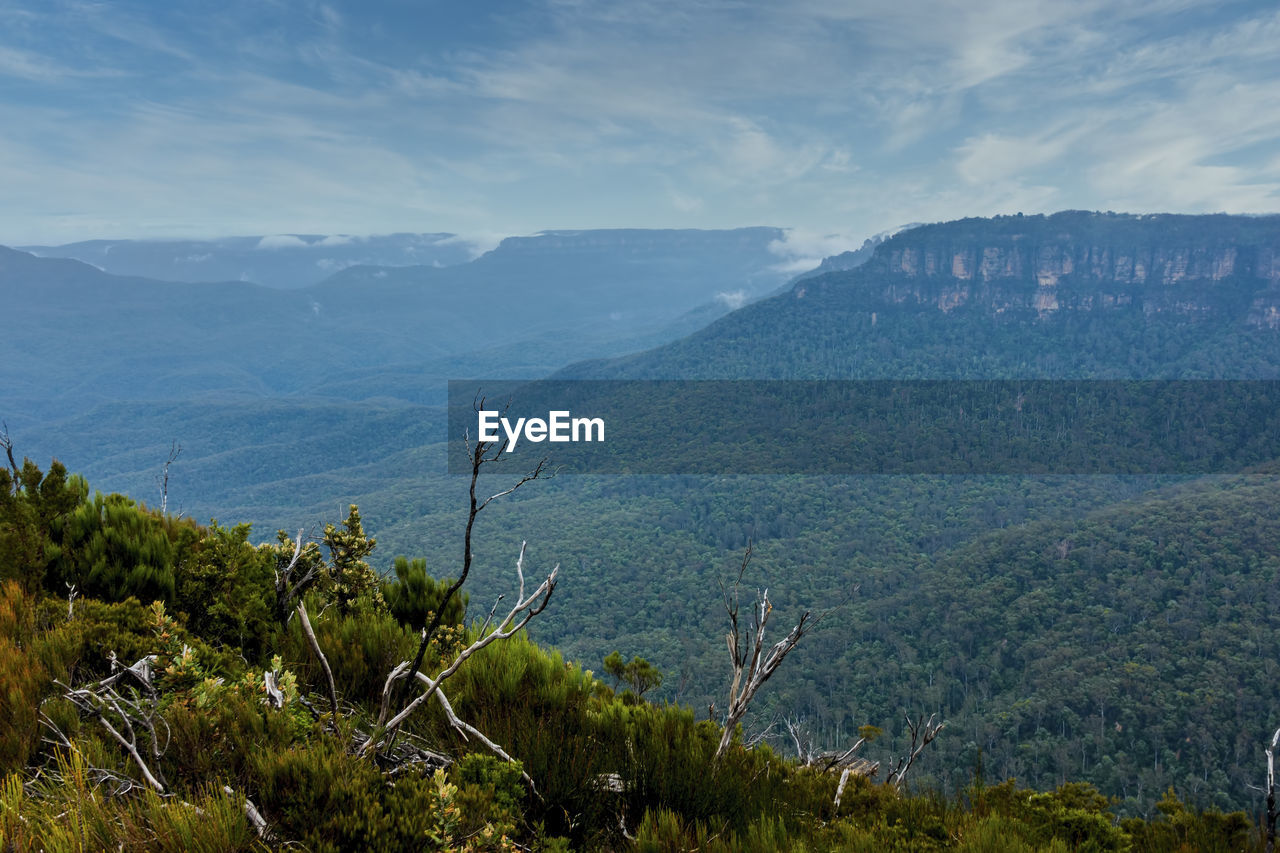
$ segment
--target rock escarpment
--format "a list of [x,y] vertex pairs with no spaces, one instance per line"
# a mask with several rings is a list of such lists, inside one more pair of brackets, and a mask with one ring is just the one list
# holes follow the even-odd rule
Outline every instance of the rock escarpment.
[[796,299],[834,290],[870,308],[930,308],[945,312],[967,309],[997,314],[1029,312],[1042,316],[1064,311],[1137,310],[1146,314],[1229,315],[1247,325],[1280,330],[1280,216],[1263,217],[1096,214],[1070,211],[1049,216],[1017,216],[962,220],[917,228],[885,241],[857,276],[800,283],[792,292]]

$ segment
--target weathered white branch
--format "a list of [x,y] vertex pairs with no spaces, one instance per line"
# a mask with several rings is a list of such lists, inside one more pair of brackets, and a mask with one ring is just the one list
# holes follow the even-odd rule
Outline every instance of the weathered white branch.
[[[398,665],[389,675],[383,689],[383,710],[379,718],[384,740],[387,744],[409,716],[438,690],[441,684],[456,672],[470,657],[494,642],[510,638],[526,626],[531,619],[541,613],[547,605],[556,585],[559,569],[559,565],[526,597],[523,567],[526,543],[522,543],[516,567],[519,584],[519,594],[516,602],[506,616],[488,633],[484,633],[456,655],[452,662],[434,678],[425,677],[412,666]],[[426,689],[384,722],[385,714],[390,713],[387,699],[394,694],[394,683],[405,676],[406,671],[411,671],[426,684]],[[359,754],[367,754],[376,744],[377,737],[372,734],[359,749]]]
[[853,766],[851,765],[844,768],[841,774],[837,789],[834,798],[834,808],[837,813],[841,802],[842,795],[848,780],[853,770]]
[[334,717],[335,725],[340,715],[339,704],[337,699],[335,681],[328,660],[320,646],[311,624],[303,601],[299,599],[296,606],[296,611],[299,615],[303,631],[313,652],[317,657],[321,665],[326,679],[326,683]]
[[[474,737],[498,757],[510,763],[516,762],[505,750],[473,726],[460,719],[456,714],[443,690],[437,687],[434,694],[441,706],[449,723],[466,739],[468,735]],[[522,778],[536,794],[536,787],[531,777],[522,769]],[[430,684],[430,679],[421,673],[417,673],[418,679]]]
[[1269,746],[1265,751],[1267,762],[1267,805],[1265,834],[1266,840],[1265,853],[1274,853],[1275,847],[1275,831],[1278,815],[1276,806],[1275,785],[1274,751],[1280,743],[1280,729],[1276,729]]
[[[244,811],[247,818],[261,840],[269,842],[274,840],[273,834],[270,830],[269,825],[256,806],[250,799],[246,798],[244,802]],[[223,790],[227,795],[235,796],[235,792],[230,786],[224,786]]]
[[[160,753],[157,737],[153,723],[130,703],[118,695],[110,688],[102,688],[104,696],[90,689],[73,690],[60,682],[53,682],[65,690],[64,696],[83,712],[95,716],[109,735],[122,746],[138,767],[145,781],[159,793],[164,793],[166,787],[158,771],[153,771],[141,754],[137,745],[137,736],[128,713],[121,707],[122,703],[139,714],[139,722],[148,732],[151,740],[153,760],[158,760]],[[114,712],[119,718],[123,734],[106,714],[108,710]]]
[[[765,631],[773,609],[766,590],[760,594],[753,612],[753,624],[744,649],[738,622],[738,591],[742,573],[741,569],[731,595],[725,592],[726,607],[732,627],[726,638],[733,668],[733,676],[729,693],[729,703],[721,739],[715,754],[717,760],[727,750],[737,725],[745,715],[751,702],[759,690],[796,646],[809,627],[810,612],[806,611],[784,638],[765,651]],[[751,552],[749,547],[742,565],[744,571]]]

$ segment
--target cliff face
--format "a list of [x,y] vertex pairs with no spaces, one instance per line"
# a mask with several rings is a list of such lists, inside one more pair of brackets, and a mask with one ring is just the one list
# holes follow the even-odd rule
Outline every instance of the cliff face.
[[[965,220],[914,229],[883,243],[857,277],[828,287],[852,287],[856,299],[888,306],[932,308],[945,312],[965,308],[988,312],[1031,311],[1043,316],[1054,312],[1129,309],[1145,313],[1216,314],[1227,311],[1246,325],[1280,329],[1280,217],[1184,216],[1133,216],[1069,212],[1046,217],[1002,217],[990,220]],[[792,293],[803,299],[812,289],[801,283]]]

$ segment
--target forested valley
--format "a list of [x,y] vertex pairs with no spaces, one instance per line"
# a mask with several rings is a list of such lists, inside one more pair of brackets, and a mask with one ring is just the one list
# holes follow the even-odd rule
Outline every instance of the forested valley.
[[[1210,473],[603,475],[541,476],[486,508],[467,552],[468,477],[446,474],[445,416],[401,347],[393,360],[281,392],[249,388],[238,364],[219,372],[215,391],[164,396],[166,378],[148,367],[147,383],[79,408],[50,403],[4,416],[14,429],[0,517],[4,686],[4,834],[19,846],[242,849],[301,842],[311,849],[631,849],[1262,849],[1266,746],[1280,721],[1277,675],[1280,470],[1273,459],[1229,460]],[[811,276],[647,352],[558,366],[554,379],[1155,379],[1274,380],[1280,372],[1280,245],[1274,217],[1140,217],[1077,212],[926,225],[885,240],[855,268]],[[529,592],[558,565],[554,594],[525,630],[474,653],[445,684],[451,710],[433,700],[409,715],[395,746],[375,749],[390,673],[417,653],[426,614],[442,614],[420,667],[428,679],[495,627],[515,601],[519,554]],[[808,612],[815,620],[752,704],[730,749],[716,757],[732,683],[725,596],[750,549],[741,587],[744,625],[755,593],[769,590],[769,647]],[[890,775],[930,721],[944,724],[901,780]],[[866,737],[846,778],[805,758],[844,751]],[[49,347],[23,350],[25,372],[44,351],[61,378],[74,373],[76,359]],[[522,473],[480,473],[480,494],[504,492]],[[311,572],[305,593],[281,600],[279,578]],[[443,591],[470,564],[464,598],[442,608]],[[152,655],[146,684],[120,673]],[[39,399],[40,378],[29,372],[19,399]],[[357,301],[366,280],[349,274],[345,297]],[[532,362],[506,380],[539,375]]]

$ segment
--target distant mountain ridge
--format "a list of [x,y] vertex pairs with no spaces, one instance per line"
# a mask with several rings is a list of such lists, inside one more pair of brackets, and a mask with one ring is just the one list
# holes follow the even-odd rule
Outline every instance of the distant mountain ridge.
[[[729,311],[732,304],[770,292],[787,280],[772,246],[785,233],[774,227],[728,231],[624,230],[557,232],[508,240],[475,260],[452,265],[350,266],[306,287],[287,289],[246,281],[184,282],[110,273],[89,262],[0,248],[0,292],[19,323],[0,342],[0,386],[7,390],[10,408],[72,415],[102,401],[147,399],[186,399],[206,395],[312,395],[341,400],[396,399],[417,404],[443,398],[445,379],[478,374],[533,378],[582,358],[637,350],[680,337]],[[273,248],[241,247],[257,257],[323,245],[294,237]]]
[[[883,279],[886,286],[878,292],[885,304],[917,303],[948,311],[973,302],[997,313],[1012,310],[1046,312],[1140,305],[1145,314],[1163,311],[1190,313],[1214,310],[1215,289],[1204,285],[1235,278],[1243,288],[1258,283],[1245,322],[1276,327],[1280,322],[1280,216],[1258,217],[1096,214],[1065,212],[1048,216],[972,219],[921,227],[885,242],[859,274],[865,279]],[[795,288],[795,298],[804,298],[808,288]]]
[[113,274],[196,283],[228,281],[250,281],[276,288],[293,289],[316,284],[339,270],[356,265],[404,266],[409,265],[448,266],[465,263],[475,256],[471,245],[464,239],[449,233],[400,234],[359,237],[343,235],[287,234],[231,237],[207,240],[93,240],[55,246],[33,245],[16,247],[42,258],[76,259]]
[[801,278],[788,290],[722,318],[692,336],[641,354],[571,366],[559,375],[564,378],[990,378],[1014,376],[1275,378],[1280,370],[1280,217],[1140,215],[1068,211],[1048,216],[1015,216],[962,220],[913,228],[887,240],[858,268]]

